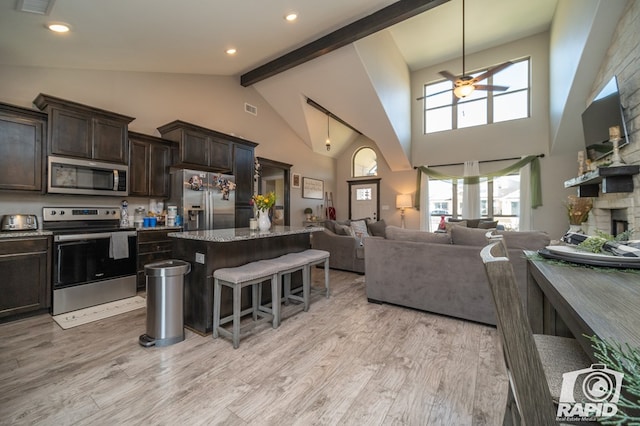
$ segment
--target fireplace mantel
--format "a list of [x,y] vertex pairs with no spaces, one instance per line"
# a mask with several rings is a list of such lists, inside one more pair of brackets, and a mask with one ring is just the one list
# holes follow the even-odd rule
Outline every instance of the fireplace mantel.
[[634,188],[633,180],[633,176],[640,173],[640,165],[623,165],[625,166],[607,167],[600,167],[594,171],[588,172],[578,177],[565,181],[564,184],[565,188],[574,187],[578,187],[578,195],[581,197],[598,197],[600,189],[600,184],[602,184],[602,193],[614,193],[633,192]]

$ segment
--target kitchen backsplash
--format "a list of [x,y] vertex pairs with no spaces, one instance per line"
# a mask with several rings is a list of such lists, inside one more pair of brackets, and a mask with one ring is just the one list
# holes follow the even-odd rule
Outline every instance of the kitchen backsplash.
[[39,228],[42,228],[42,210],[43,206],[52,207],[75,206],[97,207],[108,206],[120,209],[122,200],[126,199],[128,202],[129,213],[132,218],[136,207],[142,206],[148,211],[150,199],[137,197],[119,197],[97,196],[56,195],[50,194],[45,195],[26,193],[12,193],[6,192],[0,194],[0,216],[8,214],[33,214],[37,216]]

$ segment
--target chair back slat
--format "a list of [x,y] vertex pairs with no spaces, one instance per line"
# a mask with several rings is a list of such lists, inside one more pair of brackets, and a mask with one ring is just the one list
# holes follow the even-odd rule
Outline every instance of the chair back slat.
[[537,351],[530,324],[525,312],[517,286],[514,272],[511,264],[507,256],[507,250],[504,240],[500,238],[490,240],[489,244],[482,249],[481,254],[495,306],[499,333],[501,337],[505,360],[510,374],[515,398],[518,405],[522,422],[531,425],[557,425],[555,410],[540,357]]

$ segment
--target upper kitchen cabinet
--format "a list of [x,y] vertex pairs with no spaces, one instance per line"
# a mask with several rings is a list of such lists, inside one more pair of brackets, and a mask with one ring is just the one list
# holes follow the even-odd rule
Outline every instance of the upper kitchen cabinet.
[[48,153],[58,155],[84,158],[116,163],[127,164],[129,154],[127,125],[135,118],[43,94],[40,94],[33,102],[40,109],[47,112],[49,117],[48,124]]
[[235,141],[244,141],[238,138],[182,121],[177,120],[157,128],[162,137],[178,143],[178,148],[173,160],[175,166],[190,168],[206,171],[221,172],[227,173],[233,171],[233,146]]
[[29,109],[0,103],[0,190],[17,190],[42,192],[44,188],[43,161],[44,152],[42,148],[44,140],[46,140],[46,128],[47,118],[46,114]]
[[129,131],[130,151],[130,160],[129,165],[130,177],[129,196],[146,196],[162,198],[168,198],[170,189],[169,170],[171,163],[171,150],[172,142],[160,138]]

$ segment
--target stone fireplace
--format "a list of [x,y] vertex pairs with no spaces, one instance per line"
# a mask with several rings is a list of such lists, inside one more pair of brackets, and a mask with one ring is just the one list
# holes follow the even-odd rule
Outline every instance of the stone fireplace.
[[589,233],[592,234],[595,229],[615,235],[630,229],[635,230],[633,238],[636,239],[640,238],[640,223],[638,223],[638,211],[637,198],[638,188],[632,193],[604,194],[600,193],[599,196],[593,199],[593,208],[589,217],[588,223],[589,227]]

